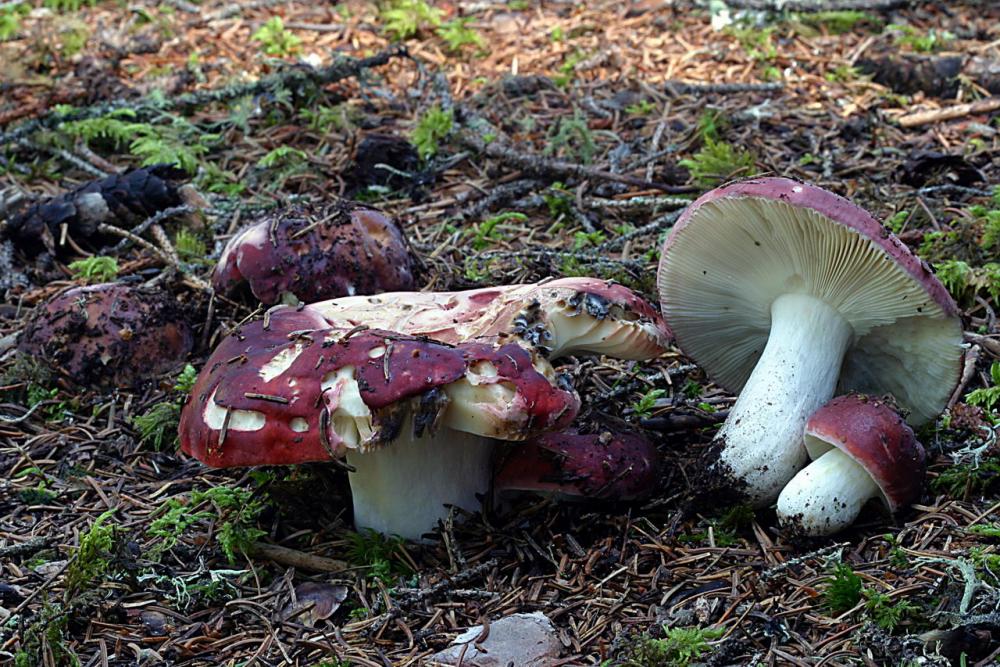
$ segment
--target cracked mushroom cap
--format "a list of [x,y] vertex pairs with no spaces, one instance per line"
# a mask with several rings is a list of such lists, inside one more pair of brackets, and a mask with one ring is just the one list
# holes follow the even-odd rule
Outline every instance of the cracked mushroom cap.
[[960,375],[962,333],[956,305],[929,267],[867,212],[844,198],[817,187],[782,178],[760,178],[729,184],[706,193],[687,208],[674,227],[662,251],[658,279],[663,313],[681,348],[719,384],[738,394],[758,361],[769,337],[771,305],[782,294],[803,294],[816,297],[837,310],[852,328],[852,337],[840,371],[838,393],[892,394],[910,413],[910,422],[917,425],[935,417],[944,407]]
[[352,202],[338,201],[324,206],[298,205],[270,212],[232,238],[223,252],[212,278],[213,287],[220,293],[229,294],[246,285],[261,302],[271,304],[280,302],[284,294],[291,294],[306,303],[345,295],[370,294],[390,290],[408,290],[414,287],[412,258],[402,230],[393,220],[376,210]]
[[316,328],[320,322],[309,313],[284,310],[273,313],[268,322],[254,322],[233,333],[220,344],[203,369],[181,414],[180,437],[183,451],[214,467],[289,464],[326,461],[344,456],[350,448],[364,453],[392,443],[412,412],[415,436],[443,427],[503,440],[519,440],[568,425],[579,409],[579,397],[546,360],[520,346],[467,343],[455,346],[387,331]]
[[114,283],[71,288],[55,296],[35,309],[20,337],[18,351],[43,362],[65,379],[79,386],[113,386],[132,389],[157,375],[171,370],[183,362],[193,345],[192,332],[177,301],[165,291]]
[[660,467],[660,456],[654,445],[640,434],[614,431],[606,431],[583,435],[573,431],[549,432],[527,443],[510,448],[493,481],[498,491],[529,491],[553,493],[565,498],[605,500],[631,500],[647,496],[656,488]]
[[331,325],[349,327],[361,324],[430,338],[451,344],[472,340],[497,344],[518,340],[550,352],[552,357],[581,352],[604,354],[623,359],[649,359],[666,352],[671,333],[653,306],[633,291],[617,283],[591,278],[564,278],[536,283],[484,288],[457,292],[409,292],[340,298],[307,305],[306,309],[322,317]]
[[811,459],[815,460],[831,449],[839,449],[865,470],[871,477],[879,489],[881,498],[891,512],[895,513],[920,497],[926,466],[925,450],[916,438],[913,431],[890,402],[865,395],[852,394],[835,398],[815,412],[808,420],[805,432],[805,445]]

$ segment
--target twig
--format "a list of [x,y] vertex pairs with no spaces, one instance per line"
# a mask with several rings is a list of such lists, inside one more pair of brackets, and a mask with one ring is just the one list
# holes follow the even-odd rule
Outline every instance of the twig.
[[159,211],[142,222],[131,230],[132,236],[124,237],[113,249],[114,252],[119,253],[126,249],[130,242],[134,242],[134,237],[142,234],[152,226],[156,225],[175,215],[182,215],[194,212],[194,208],[188,205],[185,204],[176,206],[169,207]]
[[19,557],[30,556],[51,545],[56,539],[52,537],[35,536],[22,542],[0,547],[0,558],[15,558]]
[[503,145],[497,141],[487,143],[472,131],[468,130],[458,133],[459,143],[488,157],[499,160],[509,165],[527,172],[560,179],[573,178],[616,182],[649,189],[655,189],[670,193],[682,193],[691,192],[691,188],[686,186],[676,186],[626,175],[593,168],[582,165],[517,151],[511,147]]
[[853,10],[886,11],[903,7],[910,5],[912,0],[726,0],[726,4],[731,8],[761,11],[816,12]]
[[30,141],[26,138],[20,138],[17,143],[23,147],[36,152],[46,152],[56,156],[68,163],[96,178],[106,178],[109,174],[93,165],[85,160],[63,149],[48,146],[38,145]]
[[918,112],[898,117],[898,124],[903,127],[912,127],[964,117],[970,115],[988,113],[1000,109],[1000,95],[971,102],[934,110]]
[[729,94],[749,92],[773,92],[783,90],[784,85],[776,82],[766,83],[722,83],[712,84],[675,81],[668,81],[665,85],[666,92],[672,96],[689,95],[722,94]]
[[634,271],[641,271],[645,266],[642,262],[635,260],[627,260],[613,259],[600,256],[596,250],[590,252],[557,250],[546,248],[539,248],[512,252],[504,251],[493,251],[479,254],[468,259],[480,262],[496,259],[510,260],[532,258],[553,260],[557,258],[569,258],[595,266],[618,266]]
[[842,542],[826,546],[788,560],[780,564],[765,570],[761,575],[762,580],[768,580],[790,568],[801,564],[808,560],[831,554],[850,546],[850,542]]
[[659,217],[647,224],[632,231],[605,242],[597,247],[595,251],[601,253],[620,248],[627,242],[640,237],[659,232],[671,226],[681,215],[681,211],[675,211]]
[[172,265],[170,257],[156,245],[137,235],[131,232],[106,223],[100,223],[97,227],[98,231],[105,234],[113,235],[125,238],[157,255],[168,266]]
[[242,97],[259,95],[280,89],[297,89],[306,84],[325,85],[355,76],[368,69],[384,65],[396,58],[409,57],[405,47],[398,45],[366,58],[342,58],[323,68],[314,68],[302,65],[286,68],[253,82],[194,92],[163,100],[153,100],[148,97],[133,101],[119,100],[94,105],[66,113],[51,111],[38,118],[23,123],[8,132],[0,133],[0,146],[17,141],[39,130],[53,127],[61,123],[100,117],[124,107],[137,112],[137,120],[144,120],[167,111],[228,101]]
[[427,588],[421,589],[411,589],[402,593],[396,600],[396,606],[380,615],[373,624],[370,631],[372,635],[377,634],[387,623],[401,615],[403,606],[412,606],[448,590],[456,585],[464,583],[481,575],[497,566],[498,562],[495,558],[455,574]]
[[536,179],[522,179],[492,187],[488,195],[467,206],[458,213],[456,217],[460,219],[478,219],[488,212],[506,205],[515,199],[544,186],[544,182]]
[[317,572],[341,572],[352,567],[347,563],[340,560],[323,557],[278,545],[259,542],[253,542],[249,554],[255,557],[267,559],[279,564]]
[[594,197],[586,200],[585,204],[588,208],[597,209],[651,209],[655,210],[663,208],[672,209],[683,208],[689,205],[691,201],[683,198],[667,196],[639,196],[626,199],[607,199]]

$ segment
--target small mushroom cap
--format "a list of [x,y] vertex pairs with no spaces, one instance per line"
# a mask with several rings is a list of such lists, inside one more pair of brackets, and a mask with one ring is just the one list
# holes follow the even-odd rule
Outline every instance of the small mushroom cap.
[[[536,283],[484,288],[457,292],[429,292],[389,293],[373,296],[335,299],[305,306],[333,325],[348,327],[363,324],[428,337],[451,344],[473,340],[482,342],[501,343],[516,339],[541,348],[550,347],[554,336],[577,337],[583,342],[575,350],[607,354],[624,359],[649,359],[666,352],[671,333],[653,306],[633,291],[619,284],[592,278],[564,278]],[[562,323],[578,321],[580,331],[554,331],[556,314],[563,314]],[[583,335],[592,324],[616,324],[596,337]]]
[[926,467],[926,453],[910,427],[891,404],[884,400],[857,394],[836,397],[815,412],[808,420],[805,431],[805,445],[811,459],[815,460],[832,448],[838,448],[866,470],[880,489],[882,499],[890,511],[894,513],[910,504],[920,496]]
[[837,310],[852,328],[854,336],[842,364],[838,391],[894,395],[909,412],[911,424],[923,423],[941,412],[958,380],[961,371],[962,333],[956,305],[929,267],[868,213],[842,197],[817,187],[782,178],[761,178],[734,183],[708,192],[685,209],[662,250],[658,276],[663,313],[680,346],[721,385],[738,394],[761,356],[770,332],[770,305],[780,295],[790,293],[812,295]]
[[181,414],[180,438],[183,451],[214,467],[291,464],[336,459],[352,448],[364,452],[391,445],[412,412],[415,436],[434,431],[438,424],[484,436],[507,440],[519,440],[568,425],[579,409],[579,398],[544,359],[517,345],[494,346],[474,343],[453,346],[382,330],[357,331],[326,328],[311,313],[289,309],[275,309],[267,322],[252,322],[233,333],[218,346],[203,369]]
[[18,350],[43,362],[70,382],[80,386],[111,386],[133,389],[158,374],[166,372],[181,364],[193,346],[192,334],[181,307],[174,298],[162,290],[129,286],[117,282],[68,289],[38,307],[29,319],[20,338]]
[[304,303],[348,295],[369,294],[390,290],[408,290],[414,287],[411,255],[402,230],[393,220],[376,210],[352,202],[338,201],[324,206],[297,205],[268,213],[231,239],[223,252],[212,278],[213,287],[220,293],[230,294],[246,283],[256,298],[267,304],[279,303],[284,293],[291,293]]
[[603,431],[598,433],[582,435],[572,431],[545,433],[532,441],[509,448],[495,478],[494,485],[497,490],[551,492],[565,498],[607,500],[631,500],[648,496],[656,487],[661,461],[658,451],[650,441],[638,434],[616,431]]

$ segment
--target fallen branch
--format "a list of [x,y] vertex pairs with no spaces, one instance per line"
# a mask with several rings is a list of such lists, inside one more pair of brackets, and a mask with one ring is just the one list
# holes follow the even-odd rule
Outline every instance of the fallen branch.
[[995,96],[972,102],[934,110],[918,112],[901,116],[898,120],[900,127],[912,127],[959,118],[971,115],[988,113],[1000,109],[1000,96]]
[[218,102],[224,102],[247,96],[255,96],[281,89],[295,89],[305,84],[325,85],[355,76],[366,70],[384,65],[398,57],[409,57],[405,47],[398,45],[366,58],[340,58],[328,66],[321,68],[315,68],[303,65],[292,66],[253,82],[189,93],[165,100],[154,100],[147,97],[132,101],[118,100],[101,103],[65,113],[54,111],[24,123],[5,133],[0,134],[0,146],[17,141],[41,129],[50,129],[61,123],[101,117],[120,109],[130,109],[136,112],[136,120],[143,121],[167,111],[196,107]]
[[56,541],[51,537],[45,537],[37,536],[28,539],[22,542],[0,547],[0,557],[5,559],[30,556],[48,547]]
[[350,565],[343,561],[319,556],[277,545],[259,542],[254,542],[251,548],[250,555],[269,560],[279,564],[317,572],[339,572],[349,569]]
[[744,9],[760,11],[774,11],[807,12],[811,13],[833,11],[857,10],[866,11],[886,11],[911,5],[911,0],[725,0],[725,4],[734,9]]
[[773,92],[783,90],[785,85],[777,82],[763,83],[722,83],[712,84],[675,81],[667,81],[665,85],[665,92],[672,96],[689,95],[724,94],[731,94],[749,92]]
[[518,151],[512,147],[506,146],[497,141],[487,143],[473,131],[468,130],[458,133],[458,142],[468,148],[521,170],[555,179],[580,179],[617,182],[647,189],[655,189],[669,193],[687,193],[692,191],[692,187],[672,185],[593,168],[578,164]]

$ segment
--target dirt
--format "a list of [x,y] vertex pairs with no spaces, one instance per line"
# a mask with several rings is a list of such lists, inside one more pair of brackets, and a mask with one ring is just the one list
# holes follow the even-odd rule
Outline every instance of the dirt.
[[[108,390],[90,376],[73,390],[22,357],[2,356],[0,447],[0,665],[417,665],[469,629],[514,613],[542,612],[553,621],[566,665],[628,664],[636,654],[684,665],[665,648],[678,630],[707,633],[697,659],[714,665],[998,664],[1000,454],[996,445],[999,344],[1000,242],[988,243],[1000,205],[1000,141],[997,110],[914,126],[901,122],[914,112],[944,109],[990,96],[989,63],[1000,61],[1000,11],[993,2],[921,3],[870,15],[838,32],[834,18],[781,13],[744,16],[727,30],[714,30],[708,10],[688,2],[438,3],[444,30],[422,17],[397,53],[387,27],[401,16],[364,2],[149,3],[126,10],[108,1],[69,10],[30,0],[0,50],[0,215],[8,225],[2,253],[6,293],[0,309],[0,335],[7,346],[51,297],[87,281],[68,265],[92,253],[117,259],[117,281],[166,289],[191,317],[191,353],[164,367],[115,352],[115,361],[145,381]],[[524,497],[474,515],[457,512],[425,544],[385,541],[353,533],[346,470],[328,465],[213,470],[178,451],[169,422],[158,450],[134,419],[158,407],[175,417],[187,394],[176,387],[186,362],[198,370],[231,331],[263,316],[264,306],[211,293],[208,280],[227,240],[278,207],[326,205],[347,194],[392,216],[406,233],[421,290],[451,290],[580,274],[618,280],[656,303],[657,251],[686,202],[725,179],[776,173],[817,184],[867,207],[936,270],[958,303],[972,357],[952,407],[917,435],[928,450],[929,471],[919,501],[895,520],[871,503],[853,528],[832,537],[803,540],[780,528],[772,511],[740,512],[730,490],[705,482],[705,460],[721,418],[734,400],[676,348],[647,364],[578,356],[559,365],[584,400],[576,425],[584,432],[643,427],[666,463],[646,500],[609,506]],[[204,198],[178,200],[171,185],[153,208],[117,203],[101,228],[33,217],[32,238],[22,243],[10,220],[127,173],[148,161],[182,164],[181,177]],[[329,614],[288,614],[304,584],[332,586],[339,599]],[[843,561],[861,578],[854,605],[835,612],[829,601],[836,563]],[[885,85],[852,67],[929,58],[950,67],[882,72]],[[482,39],[451,52],[445,36],[461,36],[459,17]],[[129,128],[67,125],[109,115]],[[187,201],[200,211],[156,216],[156,211]],[[290,561],[253,545],[283,546],[297,555]],[[706,150],[721,144],[736,153],[709,161]],[[364,68],[338,58],[368,58]],[[10,7],[0,3],[0,32]]]

